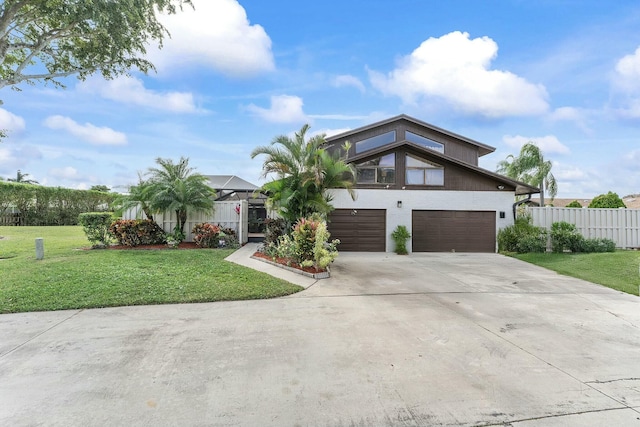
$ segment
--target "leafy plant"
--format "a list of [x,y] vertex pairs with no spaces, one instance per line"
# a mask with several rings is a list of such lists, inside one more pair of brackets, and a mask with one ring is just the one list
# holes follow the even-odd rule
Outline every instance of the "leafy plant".
[[219,237],[221,233],[221,228],[217,225],[212,224],[208,223],[200,223],[202,224],[197,224],[193,227],[192,232],[194,235],[193,239],[197,246],[205,248],[213,248],[218,247],[219,243]]
[[582,205],[576,200],[573,201],[566,205],[567,208],[582,208]]
[[282,218],[273,219],[268,217],[264,222],[265,226],[265,241],[264,239],[265,246],[272,244],[277,244],[279,237],[283,235],[287,234],[287,222]]
[[577,230],[575,225],[563,221],[561,222],[556,222],[552,223],[550,237],[551,235],[551,246],[553,252],[560,253],[566,250],[573,252],[578,252],[581,246],[581,242],[584,238]]
[[621,198],[615,193],[610,191],[606,194],[602,194],[594,198],[591,202],[588,207],[591,208],[626,208],[626,206]]
[[146,245],[161,244],[166,242],[167,237],[165,233],[155,221],[147,220],[124,220],[120,219],[112,222],[109,228],[110,234],[117,240],[120,245],[133,247],[141,245]]
[[396,247],[395,252],[400,255],[404,255],[408,254],[407,246],[406,245],[407,241],[411,236],[411,235],[405,225],[398,225],[391,235],[394,240]]
[[544,228],[533,226],[532,221],[530,216],[521,216],[516,219],[514,225],[506,227],[500,230],[497,237],[499,252],[509,252],[526,253],[533,249],[534,252],[538,252],[543,242],[546,251],[546,244],[547,232]]
[[113,213],[109,212],[92,212],[90,213],[84,213],[79,215],[79,222],[82,226],[85,234],[90,243],[92,243],[92,248],[105,248],[109,245],[111,236],[109,232],[109,227],[113,219]]

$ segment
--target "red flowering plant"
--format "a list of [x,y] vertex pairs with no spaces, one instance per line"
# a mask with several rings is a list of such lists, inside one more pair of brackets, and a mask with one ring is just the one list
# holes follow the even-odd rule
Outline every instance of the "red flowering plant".
[[218,247],[219,243],[219,237],[221,230],[220,226],[208,223],[200,223],[202,224],[197,224],[193,227],[192,232],[194,235],[193,239],[197,246],[204,248],[214,248]]

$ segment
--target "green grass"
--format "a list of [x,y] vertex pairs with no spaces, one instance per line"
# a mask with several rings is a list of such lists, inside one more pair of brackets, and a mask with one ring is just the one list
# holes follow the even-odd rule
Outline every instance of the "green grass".
[[[228,262],[223,260],[234,250],[203,249],[191,250],[82,250],[90,246],[80,227],[63,226],[59,227],[0,227],[0,289],[0,313],[22,312],[153,304],[182,303],[269,298],[292,294],[303,288],[260,272]],[[44,238],[45,258],[39,261],[35,259],[35,240],[38,236]]]
[[634,295],[639,295],[640,281],[640,251],[619,251],[608,253],[574,254],[544,253],[510,254],[516,258],[557,272],[561,274],[578,278],[602,285]]

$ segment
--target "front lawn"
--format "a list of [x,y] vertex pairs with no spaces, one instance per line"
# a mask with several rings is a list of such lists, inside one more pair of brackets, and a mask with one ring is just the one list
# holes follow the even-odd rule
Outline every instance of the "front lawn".
[[509,254],[514,257],[522,260],[557,272],[561,274],[578,278],[602,285],[634,295],[639,295],[640,281],[640,251],[624,251],[620,250],[615,252],[579,254],[557,253],[541,253]]
[[[270,298],[291,294],[303,290],[299,286],[223,260],[234,250],[204,249],[182,250],[82,250],[90,246],[80,226],[42,227],[10,227],[2,226],[0,233],[0,313],[88,308],[135,305],[202,302]],[[35,240],[38,236],[44,238],[45,258],[39,261],[35,260]]]

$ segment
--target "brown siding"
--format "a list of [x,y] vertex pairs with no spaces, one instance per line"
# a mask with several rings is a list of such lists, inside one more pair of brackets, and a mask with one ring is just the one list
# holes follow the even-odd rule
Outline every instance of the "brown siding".
[[337,209],[329,215],[328,229],[331,234],[331,239],[339,239],[341,243],[337,246],[339,251],[384,252],[386,240],[386,210],[382,209]]
[[412,211],[412,251],[417,252],[495,252],[496,218],[494,211],[449,211],[436,210],[432,211]]

